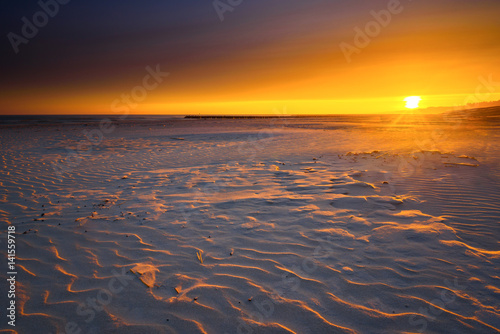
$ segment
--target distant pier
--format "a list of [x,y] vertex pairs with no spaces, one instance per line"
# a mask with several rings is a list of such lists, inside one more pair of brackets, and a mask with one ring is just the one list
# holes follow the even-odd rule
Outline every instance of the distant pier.
[[287,116],[273,115],[187,115],[183,118],[194,119],[259,119],[280,118],[289,118],[292,116],[286,115]]

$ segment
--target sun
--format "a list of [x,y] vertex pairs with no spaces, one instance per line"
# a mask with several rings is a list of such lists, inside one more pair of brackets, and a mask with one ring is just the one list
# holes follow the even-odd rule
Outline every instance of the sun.
[[404,100],[406,103],[406,108],[413,109],[415,109],[419,107],[419,104],[421,100],[422,100],[420,96],[408,96],[410,97],[406,97]]

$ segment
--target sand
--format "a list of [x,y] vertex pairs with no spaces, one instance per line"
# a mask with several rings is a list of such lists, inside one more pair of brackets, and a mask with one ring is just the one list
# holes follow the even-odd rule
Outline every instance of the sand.
[[[0,128],[0,216],[3,223],[0,254],[7,258],[6,226],[16,226],[16,327],[9,326],[4,315],[1,325],[5,332],[30,333],[494,333],[500,332],[500,187],[498,122],[446,119],[437,116],[431,119],[405,117],[265,119],[200,119],[124,120],[90,144],[82,132],[99,129],[99,123],[92,120],[25,125],[9,124]],[[2,286],[2,308],[7,307],[7,284]],[[4,285],[8,272],[5,265],[0,278]]]

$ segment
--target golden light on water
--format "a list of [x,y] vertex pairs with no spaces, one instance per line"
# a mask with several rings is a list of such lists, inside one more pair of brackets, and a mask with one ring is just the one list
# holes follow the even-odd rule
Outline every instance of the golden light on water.
[[420,96],[410,96],[408,97],[407,97],[403,100],[406,102],[406,106],[405,107],[409,109],[415,109],[419,107],[419,104],[421,100],[422,100]]

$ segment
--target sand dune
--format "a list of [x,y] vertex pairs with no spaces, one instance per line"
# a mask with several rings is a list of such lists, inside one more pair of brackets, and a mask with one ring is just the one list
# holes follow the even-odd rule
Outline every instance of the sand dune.
[[[465,141],[456,130],[430,148],[417,144],[423,134],[430,138],[435,128],[427,126],[402,130],[397,126],[354,125],[350,122],[336,123],[314,119],[283,120],[271,125],[268,119],[237,120],[172,120],[145,126],[124,124],[88,152],[78,151],[85,125],[1,128],[0,218],[17,227],[18,317],[15,329],[18,333],[62,333],[80,330],[86,333],[500,333],[500,275],[499,218],[498,129],[481,127],[473,133],[474,142]],[[74,165],[67,164],[68,149],[78,152]],[[65,167],[58,175],[53,168],[54,161]]]

